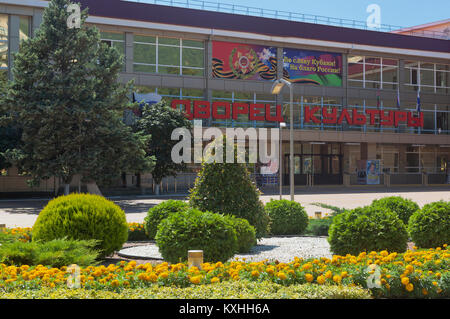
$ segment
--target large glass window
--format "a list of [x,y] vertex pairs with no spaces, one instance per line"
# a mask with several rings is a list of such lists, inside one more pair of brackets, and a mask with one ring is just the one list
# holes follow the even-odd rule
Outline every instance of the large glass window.
[[31,33],[31,24],[30,22],[31,18],[27,16],[22,16],[19,18],[20,22],[19,31],[19,35],[20,41],[22,41],[26,40],[30,37]]
[[428,62],[412,61],[405,61],[405,88],[410,91],[417,91],[420,87],[420,91],[427,92],[431,92],[443,94],[448,94],[450,90],[450,86],[449,82],[450,76],[450,65],[429,63]]
[[348,60],[348,84],[352,87],[372,88],[381,89],[396,89],[398,84],[398,60],[378,57],[349,55]]
[[158,37],[139,35],[135,35],[134,40],[134,71],[139,72],[184,75],[204,76],[204,43],[199,41],[175,38]]
[[106,43],[109,47],[113,47],[116,48],[119,53],[123,56],[123,64],[122,69],[124,72],[125,68],[125,34],[123,33],[105,32],[101,32],[101,42]]
[[0,17],[0,88],[3,88],[8,78],[8,66],[9,62],[8,53],[8,15],[1,14]]

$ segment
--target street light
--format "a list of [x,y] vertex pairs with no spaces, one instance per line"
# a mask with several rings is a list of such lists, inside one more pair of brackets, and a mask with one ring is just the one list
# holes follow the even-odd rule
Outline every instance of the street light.
[[289,171],[290,179],[290,191],[291,201],[294,201],[294,155],[293,132],[293,87],[292,83],[282,78],[275,81],[271,89],[271,93],[276,95],[280,94],[280,93],[285,84],[289,87],[290,91],[290,167]]
[[282,161],[283,163],[282,154],[282,128],[284,128],[286,127],[286,123],[284,122],[280,122],[279,125],[279,191],[280,201],[282,198]]

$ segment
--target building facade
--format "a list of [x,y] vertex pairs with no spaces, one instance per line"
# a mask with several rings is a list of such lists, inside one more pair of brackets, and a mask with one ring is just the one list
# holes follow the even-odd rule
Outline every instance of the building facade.
[[[284,182],[288,182],[289,170],[294,170],[295,185],[353,185],[362,184],[395,185],[429,185],[449,183],[450,157],[450,44],[449,40],[356,29],[293,21],[116,0],[79,0],[89,11],[88,23],[100,29],[103,41],[117,48],[124,56],[124,68],[118,81],[135,80],[135,94],[157,93],[176,107],[197,106],[209,109],[207,118],[202,118],[204,127],[257,127],[278,128],[281,120],[273,120],[277,115],[276,106],[280,104],[283,120],[288,125],[282,132]],[[0,0],[0,70],[2,79],[11,78],[12,54],[20,49],[20,41],[29,37],[39,28],[47,2],[38,0]],[[281,77],[292,83],[294,111],[289,113],[289,91],[286,87],[279,95],[270,94],[273,82]],[[294,167],[289,167],[289,124],[291,115],[294,121]],[[369,181],[367,175],[375,168],[378,178]]]

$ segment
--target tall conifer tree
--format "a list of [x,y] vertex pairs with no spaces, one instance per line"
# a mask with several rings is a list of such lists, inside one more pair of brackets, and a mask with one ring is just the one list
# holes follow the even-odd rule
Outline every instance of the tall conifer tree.
[[122,170],[137,172],[150,169],[152,161],[145,158],[144,144],[148,137],[132,133],[131,129],[122,122],[124,109],[130,105],[127,97],[132,83],[124,85],[118,83],[117,79],[122,68],[123,58],[116,49],[112,48],[101,42],[99,31],[94,27],[86,27],[87,10],[82,10],[80,28],[70,28],[67,23],[72,12],[67,12],[67,7],[72,3],[68,0],[52,0],[44,13],[42,24],[34,37],[22,43],[19,53],[15,55],[13,71],[14,78],[6,100],[23,129],[21,147],[13,152],[17,165],[31,175],[34,182],[53,176],[60,177],[67,188],[74,175],[80,174],[85,182],[106,182],[118,176]]

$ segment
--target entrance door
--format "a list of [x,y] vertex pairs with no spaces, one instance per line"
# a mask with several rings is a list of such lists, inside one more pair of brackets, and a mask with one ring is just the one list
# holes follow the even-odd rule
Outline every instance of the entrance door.
[[[308,178],[308,174],[312,174],[312,179],[313,185],[341,185],[343,182],[342,155],[332,154],[333,155],[311,154],[294,154],[294,185],[307,185]],[[290,167],[289,154],[285,154],[284,159],[284,185],[289,185],[290,183],[289,177]]]

